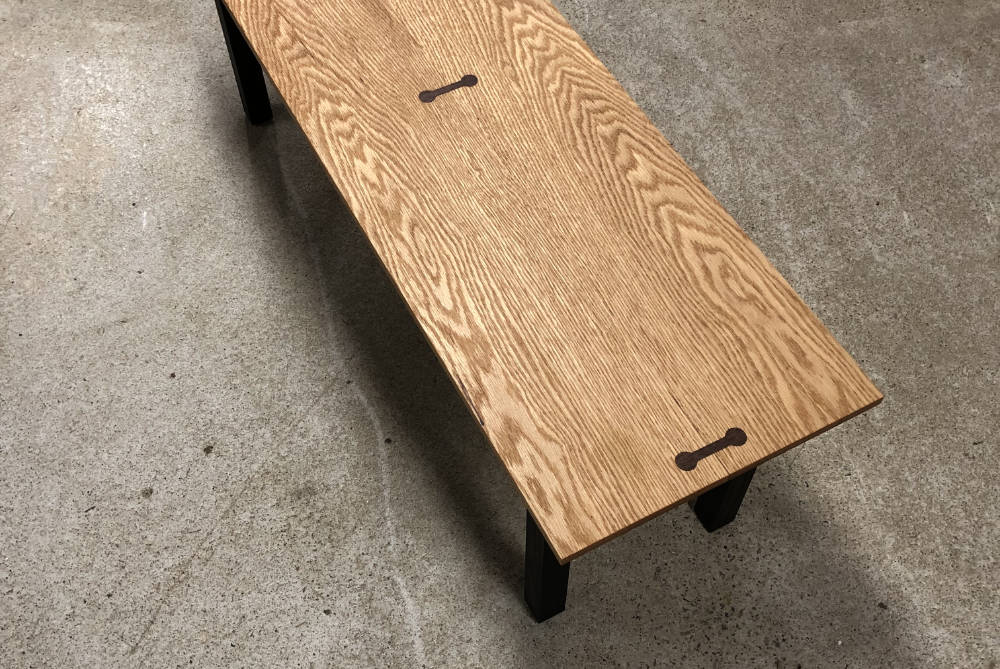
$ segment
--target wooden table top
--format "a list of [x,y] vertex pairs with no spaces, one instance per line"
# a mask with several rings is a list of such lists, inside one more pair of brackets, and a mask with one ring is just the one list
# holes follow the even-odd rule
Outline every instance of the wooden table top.
[[[418,322],[512,477],[559,560],[569,559],[877,403],[882,395],[694,174],[548,0],[224,0],[358,220]],[[744,431],[747,441],[702,458],[692,470],[683,456],[723,437],[732,427]]]

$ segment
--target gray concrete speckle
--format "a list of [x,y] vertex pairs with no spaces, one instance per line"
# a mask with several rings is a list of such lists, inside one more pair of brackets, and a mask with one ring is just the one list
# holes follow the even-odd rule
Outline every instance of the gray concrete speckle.
[[997,392],[1000,250],[1000,5],[996,2],[754,3],[561,0],[558,5],[670,140],[887,395],[882,406],[761,467],[737,523],[707,536],[685,508],[674,510],[581,558],[572,567],[569,610],[542,626],[532,623],[520,599],[524,507],[293,121],[279,102],[273,125],[251,129],[244,122],[211,2],[6,2],[0,3],[0,430],[0,666],[666,666],[994,667],[1000,660]]

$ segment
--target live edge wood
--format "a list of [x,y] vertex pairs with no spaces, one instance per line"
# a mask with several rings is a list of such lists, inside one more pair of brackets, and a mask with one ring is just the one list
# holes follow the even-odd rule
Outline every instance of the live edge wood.
[[[881,394],[705,187],[560,14],[545,0],[224,0],[350,207],[435,350],[519,488],[554,552],[562,562],[879,402]],[[705,457],[692,472],[679,469],[674,456],[720,439],[731,426],[745,430],[747,442]],[[478,85],[456,88],[425,104],[419,92],[441,88],[472,74]]]

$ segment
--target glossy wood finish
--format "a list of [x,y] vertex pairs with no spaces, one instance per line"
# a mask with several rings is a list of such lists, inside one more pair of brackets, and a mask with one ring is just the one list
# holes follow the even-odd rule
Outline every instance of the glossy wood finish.
[[[225,0],[233,15],[354,213],[424,332],[516,483],[559,561],[566,560],[879,402],[881,395],[554,8],[543,0]],[[709,453],[687,472],[674,459],[720,439],[734,426],[746,432],[746,443]],[[477,85],[455,87],[423,103],[421,91],[438,91],[473,74]]]

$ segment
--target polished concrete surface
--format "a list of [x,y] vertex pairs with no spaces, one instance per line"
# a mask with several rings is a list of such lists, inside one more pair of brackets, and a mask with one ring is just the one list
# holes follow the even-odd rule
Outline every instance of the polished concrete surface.
[[1000,661],[998,399],[1000,295],[1000,5],[996,2],[672,2],[560,0],[562,10],[709,186],[886,394],[882,406],[759,468],[737,523],[706,535],[687,508],[676,509],[581,558],[572,566],[568,611],[540,626],[531,621],[521,600],[524,506],[285,108],[276,102],[274,123],[258,129],[245,125],[213,5],[207,0],[76,2],[0,0],[0,425],[0,666],[389,666],[994,667]]

